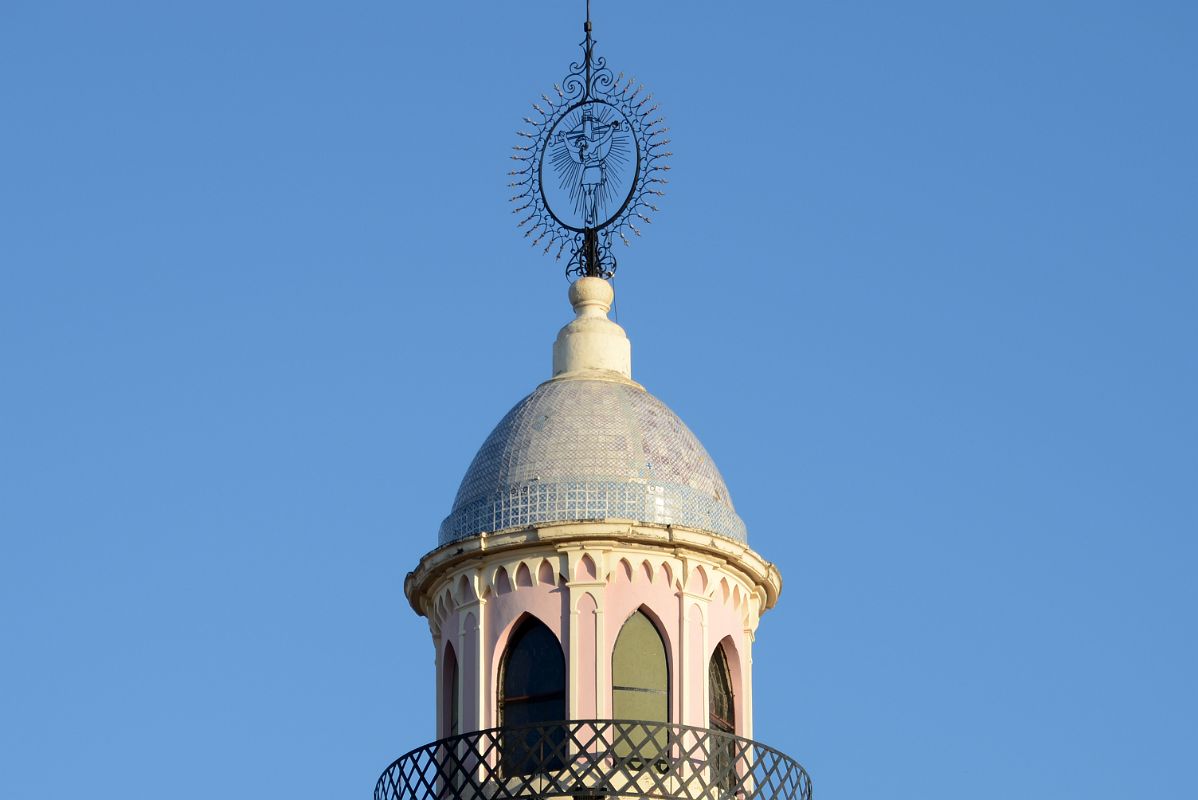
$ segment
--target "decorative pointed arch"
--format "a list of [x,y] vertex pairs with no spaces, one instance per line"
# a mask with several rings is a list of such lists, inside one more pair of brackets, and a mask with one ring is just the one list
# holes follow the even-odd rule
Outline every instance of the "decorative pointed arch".
[[626,558],[622,558],[619,563],[620,569],[620,573],[625,581],[631,583],[633,579],[633,568],[630,562]]
[[572,671],[574,705],[571,712],[571,718],[588,719],[599,717],[600,702],[598,681],[599,669],[595,655],[602,650],[600,627],[601,616],[597,614],[598,602],[594,594],[588,591],[582,591],[574,607],[575,614],[571,618],[571,632],[579,646],[574,652],[578,660]]
[[494,583],[496,594],[502,595],[512,591],[512,584],[506,568],[501,565],[497,570]]
[[459,604],[467,603],[475,599],[473,588],[469,579],[465,574],[459,577],[457,584],[457,600]]
[[584,554],[577,564],[575,575],[576,580],[581,580],[592,581],[597,580],[598,572],[594,559],[588,554]]

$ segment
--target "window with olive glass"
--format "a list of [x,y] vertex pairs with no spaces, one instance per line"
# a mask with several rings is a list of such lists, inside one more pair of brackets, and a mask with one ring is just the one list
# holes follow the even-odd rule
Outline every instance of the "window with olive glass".
[[[665,643],[656,626],[644,612],[638,611],[625,622],[618,636],[613,650],[612,667],[613,696],[612,717],[618,720],[633,720],[664,723],[669,722],[670,694],[669,677]],[[651,738],[656,744],[654,752],[665,750],[665,732],[654,728],[651,736],[646,733],[647,729],[629,728],[630,741],[617,742],[616,753],[617,757],[627,757],[634,751],[644,750],[642,739]]]

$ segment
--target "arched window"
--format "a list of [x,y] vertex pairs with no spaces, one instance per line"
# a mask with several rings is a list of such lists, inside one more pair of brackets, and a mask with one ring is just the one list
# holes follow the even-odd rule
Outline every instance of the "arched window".
[[613,653],[612,679],[613,685],[613,718],[662,722],[669,722],[669,680],[665,644],[656,627],[645,613],[638,611],[625,622],[617,638]]
[[717,646],[712,655],[709,666],[709,726],[713,729],[735,734],[735,710],[731,676],[725,652],[723,646]]
[[[525,619],[513,633],[502,660],[498,703],[501,726],[508,727],[565,720],[565,662],[561,647],[554,633],[538,620],[530,617]],[[549,743],[562,736],[560,732],[529,731],[504,735],[501,745],[502,765],[507,774],[519,774],[561,767],[560,759],[550,756],[547,761],[545,754],[554,752]]]
[[[632,720],[665,723],[669,721],[669,678],[665,644],[657,628],[645,613],[638,611],[625,622],[616,640],[612,658],[613,708],[612,717],[617,720]],[[618,758],[637,757],[656,758],[665,748],[667,739],[664,729],[629,726],[624,738],[616,742],[615,753]],[[647,746],[646,739],[652,739],[656,747]]]
[[442,676],[443,674],[443,737],[456,736],[460,731],[459,670],[456,655],[452,645],[447,645],[445,650]]
[[[731,675],[724,647],[720,645],[715,648],[709,663],[709,726],[712,730],[735,735],[735,707]],[[732,790],[737,784],[737,744],[731,737],[712,737],[712,746],[710,762],[715,782],[723,789]]]

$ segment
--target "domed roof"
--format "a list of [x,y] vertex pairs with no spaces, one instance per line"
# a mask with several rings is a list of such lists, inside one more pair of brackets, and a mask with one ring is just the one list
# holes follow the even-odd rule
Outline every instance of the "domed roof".
[[547,381],[520,402],[498,423],[479,450],[461,483],[452,510],[440,528],[440,545],[482,533],[556,522],[612,519],[695,528],[742,542],[746,541],[746,528],[735,511],[721,475],[698,439],[667,406],[632,381],[574,377]]

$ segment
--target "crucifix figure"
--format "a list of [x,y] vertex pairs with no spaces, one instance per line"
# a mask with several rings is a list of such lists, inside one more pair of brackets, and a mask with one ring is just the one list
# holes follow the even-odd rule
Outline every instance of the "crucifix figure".
[[602,189],[606,181],[606,159],[610,151],[614,134],[620,127],[620,121],[601,122],[595,119],[590,106],[583,106],[581,120],[572,130],[557,132],[557,142],[567,144],[571,156],[575,162],[581,166],[579,204],[586,228],[593,228],[599,223],[598,215]]

